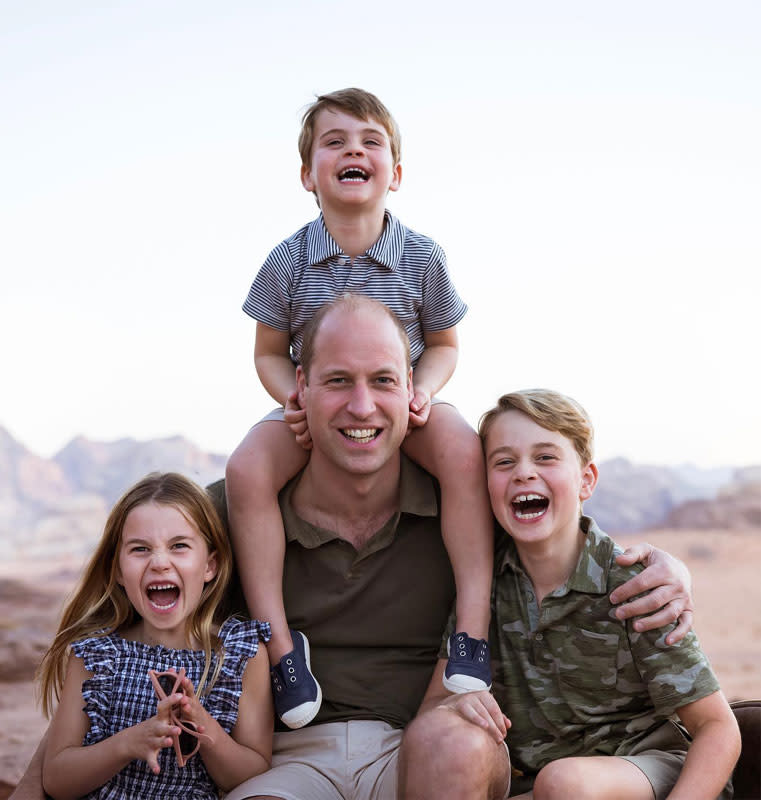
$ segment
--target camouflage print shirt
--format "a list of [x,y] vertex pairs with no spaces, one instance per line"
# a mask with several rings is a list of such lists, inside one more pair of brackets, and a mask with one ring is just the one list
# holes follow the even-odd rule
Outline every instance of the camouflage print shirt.
[[[514,765],[529,776],[554,759],[578,755],[626,755],[636,743],[672,716],[677,708],[715,692],[720,687],[692,632],[677,645],[667,646],[663,640],[671,627],[636,634],[629,623],[616,620],[608,594],[643,568],[639,565],[622,569],[613,560],[622,550],[586,516],[580,520],[587,538],[576,568],[565,585],[547,595],[538,607],[530,580],[522,568],[512,539],[504,534],[496,552],[492,616],[493,693],[513,725],[506,738]],[[685,741],[677,726],[672,726],[677,748],[685,750]]]

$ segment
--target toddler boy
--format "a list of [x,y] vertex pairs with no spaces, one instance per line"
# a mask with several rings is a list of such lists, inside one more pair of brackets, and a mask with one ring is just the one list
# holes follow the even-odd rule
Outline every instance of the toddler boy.
[[[385,209],[386,194],[399,188],[402,175],[399,132],[392,115],[374,95],[359,89],[346,89],[318,97],[304,115],[299,141],[302,185],[315,196],[322,214],[273,250],[255,278],[243,309],[256,320],[255,365],[262,384],[281,407],[254,426],[228,461],[226,476],[229,521],[243,588],[250,613],[271,623],[270,657],[276,713],[287,726],[297,729],[313,720],[321,704],[321,690],[309,667],[309,644],[304,632],[290,630],[282,605],[282,576],[285,538],[277,494],[306,464],[310,440],[305,416],[296,399],[296,366],[300,363],[303,328],[319,306],[345,292],[366,294],[386,304],[397,314],[410,337],[414,387],[404,452],[438,479],[442,492],[442,534],[455,575],[457,629],[443,682],[450,691],[460,692],[491,687],[488,650],[489,588],[493,554],[492,524],[479,439],[455,408],[434,398],[455,369],[458,348],[456,326],[468,310],[451,283],[442,249],[431,240],[405,227]],[[338,428],[339,433],[357,449],[371,449],[383,434],[382,413],[369,407],[358,412],[368,422],[360,428]]]

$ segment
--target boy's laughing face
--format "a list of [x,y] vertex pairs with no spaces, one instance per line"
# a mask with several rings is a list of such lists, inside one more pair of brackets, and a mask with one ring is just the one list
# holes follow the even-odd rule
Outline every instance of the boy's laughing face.
[[305,189],[316,194],[323,211],[342,210],[370,207],[374,209],[384,209],[387,192],[398,190],[401,180],[401,165],[393,163],[389,137],[384,127],[374,119],[360,120],[338,109],[325,108],[317,114],[314,125],[314,141],[311,157],[311,165],[302,165],[301,178]]
[[571,441],[561,434],[543,428],[522,412],[512,409],[499,415],[494,421],[486,437],[485,444],[488,485],[492,509],[501,526],[521,545],[543,542],[552,537],[574,537],[578,534],[580,502],[590,498],[597,480],[597,468],[593,463],[582,465]]

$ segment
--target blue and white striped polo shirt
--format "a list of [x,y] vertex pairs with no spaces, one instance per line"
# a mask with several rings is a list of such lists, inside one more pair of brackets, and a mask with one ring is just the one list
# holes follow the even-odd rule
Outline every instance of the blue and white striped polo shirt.
[[467,307],[457,293],[450,279],[443,250],[431,239],[407,228],[386,210],[384,229],[379,239],[365,254],[354,259],[353,264],[327,231],[322,215],[296,232],[272,251],[257,274],[243,306],[244,311],[258,321],[278,330],[290,332],[291,358],[297,365],[300,361],[304,326],[320,306],[347,291],[367,295],[386,304],[396,313],[404,325],[410,340],[412,363],[416,364],[424,349],[424,333],[444,330],[457,324],[465,315]]

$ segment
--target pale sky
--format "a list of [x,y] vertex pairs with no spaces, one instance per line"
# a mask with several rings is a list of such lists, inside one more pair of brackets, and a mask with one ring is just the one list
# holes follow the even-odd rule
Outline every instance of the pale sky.
[[0,294],[0,423],[31,450],[48,457],[79,433],[98,440],[184,435],[205,449],[226,454],[273,403],[258,384],[253,365],[254,322],[240,310],[252,278],[272,247],[318,214],[312,198],[301,188],[296,143],[301,113],[316,94],[355,85],[376,93],[393,112],[402,130],[404,180],[388,206],[405,224],[437,240],[447,252],[451,275],[470,311],[460,327],[461,355],[456,375],[442,393],[472,422],[505,391],[544,385],[572,395],[588,409],[596,425],[599,459],[622,455],[640,463],[742,465],[761,462],[760,276],[761,164],[761,3],[726,0],[580,0],[463,2],[258,2],[5,0],[0,31],[0,174],[2,290]]

